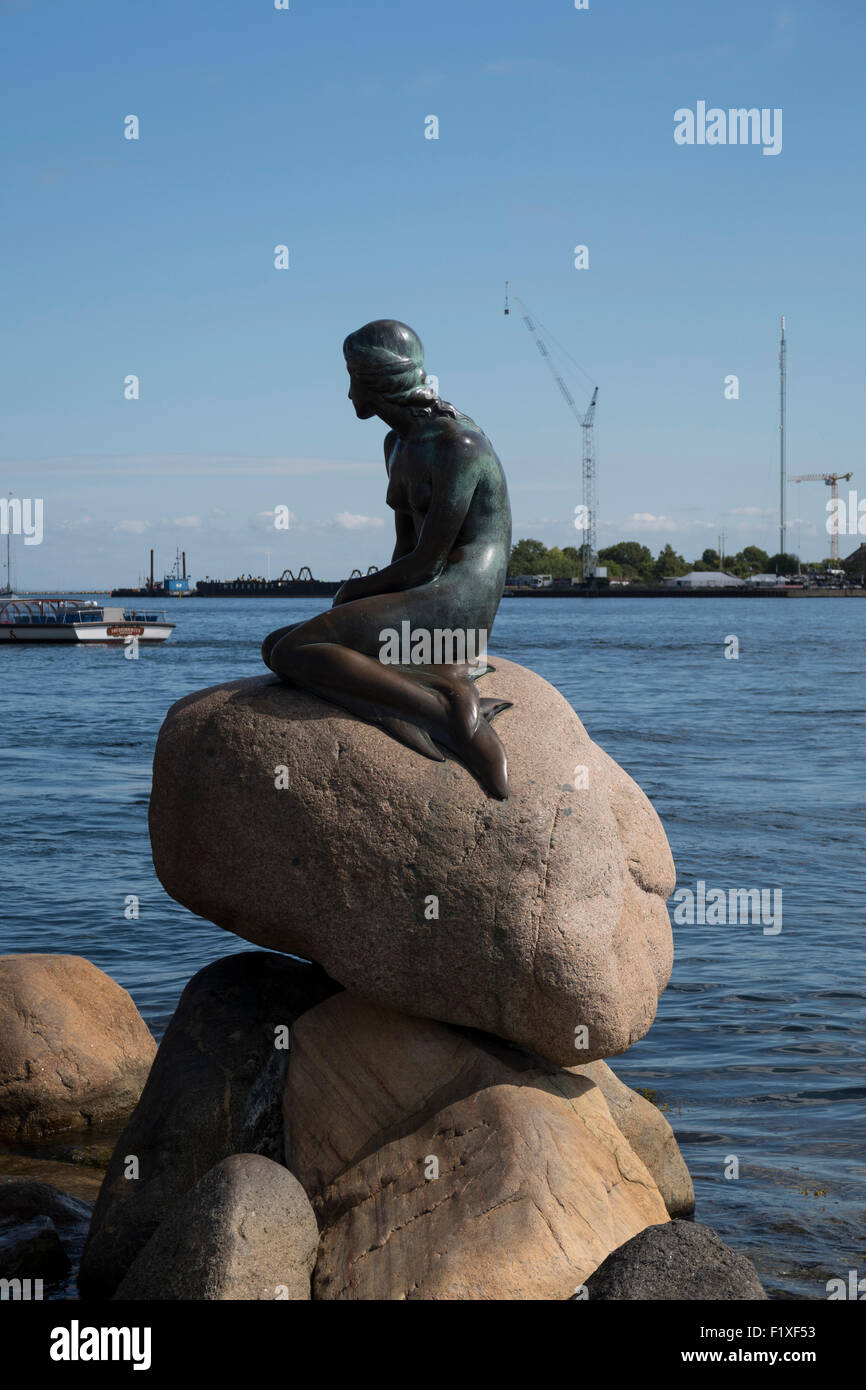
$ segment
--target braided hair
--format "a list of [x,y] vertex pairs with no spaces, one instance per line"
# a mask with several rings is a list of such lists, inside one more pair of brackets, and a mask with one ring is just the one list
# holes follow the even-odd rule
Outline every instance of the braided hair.
[[413,330],[402,322],[385,319],[371,322],[348,336],[343,343],[343,352],[350,374],[374,396],[387,403],[408,409],[412,415],[426,417],[441,415],[457,418],[459,413],[453,405],[443,401],[426,381],[421,340]]

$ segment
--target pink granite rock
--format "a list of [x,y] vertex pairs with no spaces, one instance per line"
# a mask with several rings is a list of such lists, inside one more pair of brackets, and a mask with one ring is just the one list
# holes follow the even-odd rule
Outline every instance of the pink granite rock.
[[405,747],[379,728],[268,676],[225,684],[192,694],[171,707],[161,731],[155,757],[150,823],[155,868],[167,891],[192,911],[259,945],[317,961],[334,979],[371,1001],[433,1019],[482,1028],[566,1067],[619,1053],[646,1034],[671,970],[672,938],[666,903],[674,885],[674,870],[664,831],[649,801],[633,781],[592,741],[563,695],[533,672],[494,656],[495,671],[480,683],[483,692],[514,702],[495,726],[508,752],[510,795],[506,802],[492,801],[458,761],[433,762]]

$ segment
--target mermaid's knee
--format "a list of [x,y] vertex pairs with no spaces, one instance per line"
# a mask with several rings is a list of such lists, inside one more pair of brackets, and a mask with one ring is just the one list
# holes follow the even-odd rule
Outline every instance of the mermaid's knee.
[[[290,636],[285,633],[272,634],[273,640],[264,661],[273,672],[281,677],[285,677],[290,668],[292,656],[295,649]],[[272,639],[266,639],[266,643]]]
[[297,622],[275,630],[264,639],[261,650],[262,658],[265,665],[271,667],[271,656],[276,645],[289,634],[299,627],[303,626],[303,622]]

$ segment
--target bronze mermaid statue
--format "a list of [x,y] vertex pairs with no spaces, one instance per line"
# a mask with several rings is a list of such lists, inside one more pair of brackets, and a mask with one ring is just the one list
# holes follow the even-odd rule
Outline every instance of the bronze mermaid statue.
[[[511,547],[511,515],[505,476],[491,443],[474,421],[440,398],[426,382],[421,341],[410,327],[393,319],[371,322],[345,339],[343,351],[350,378],[349,398],[359,419],[378,417],[390,428],[383,443],[388,480],[386,500],[395,513],[396,543],[391,563],[377,572],[343,583],[328,612],[270,633],[261,647],[265,664],[287,684],[305,689],[381,727],[423,755],[443,762],[443,748],[457,756],[490,795],[505,800],[508,794],[506,752],[491,722],[511,702],[478,696],[475,681],[487,671],[486,644],[503,591]],[[395,661],[388,633],[463,635],[462,650],[470,650],[475,660],[423,660],[436,645],[422,640],[407,661],[406,642]]]

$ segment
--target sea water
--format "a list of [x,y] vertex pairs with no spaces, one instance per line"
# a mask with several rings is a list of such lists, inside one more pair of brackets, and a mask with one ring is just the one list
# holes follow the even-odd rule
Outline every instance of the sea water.
[[[848,599],[504,599],[490,639],[490,651],[533,668],[563,691],[595,740],[632,775],[652,800],[667,830],[678,872],[678,889],[690,894],[768,892],[781,904],[781,930],[737,914],[677,911],[674,973],[649,1035],[613,1064],[620,1077],[652,1098],[673,1126],[697,1188],[697,1217],[753,1259],[774,1297],[826,1298],[828,1280],[866,1274],[864,891],[866,884],[866,600]],[[178,626],[167,643],[127,660],[123,649],[47,646],[0,650],[2,702],[2,805],[0,809],[0,952],[63,952],[83,955],[126,987],[159,1038],[189,976],[214,958],[251,947],[173,903],[155,878],[149,851],[147,809],[154,742],[168,705],[193,689],[262,672],[259,647],[265,633],[327,607],[320,599],[213,599],[173,601],[169,614]]]

